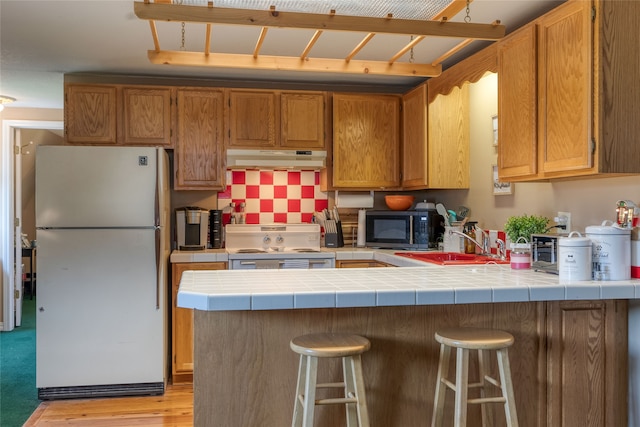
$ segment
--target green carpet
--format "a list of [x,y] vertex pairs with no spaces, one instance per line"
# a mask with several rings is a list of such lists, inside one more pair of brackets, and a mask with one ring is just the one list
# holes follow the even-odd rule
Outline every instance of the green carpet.
[[36,361],[35,348],[35,333],[36,329],[35,312],[36,300],[25,299],[23,303],[23,310],[22,325],[9,332],[0,332],[0,427],[21,427],[41,402],[37,399],[37,390],[35,382]]

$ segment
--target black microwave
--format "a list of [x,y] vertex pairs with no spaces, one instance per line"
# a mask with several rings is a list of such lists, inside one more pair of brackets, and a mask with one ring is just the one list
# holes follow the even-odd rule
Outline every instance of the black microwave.
[[442,217],[432,210],[398,211],[373,211],[367,211],[365,217],[366,245],[370,247],[396,249],[423,250],[436,249],[438,236],[442,236],[443,228],[440,221]]

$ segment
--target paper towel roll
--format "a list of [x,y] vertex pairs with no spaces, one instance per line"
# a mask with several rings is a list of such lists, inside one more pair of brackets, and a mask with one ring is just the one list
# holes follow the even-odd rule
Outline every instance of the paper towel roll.
[[360,209],[358,212],[357,238],[357,247],[365,247],[366,241],[366,211],[365,209]]

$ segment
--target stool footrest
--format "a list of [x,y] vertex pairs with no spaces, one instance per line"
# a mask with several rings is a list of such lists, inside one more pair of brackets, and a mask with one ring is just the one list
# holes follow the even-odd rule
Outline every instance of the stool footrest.
[[344,397],[346,398],[338,398],[316,399],[314,404],[319,405],[327,405],[345,403],[357,403],[359,399],[355,398],[348,398]]
[[480,398],[468,399],[467,402],[471,404],[475,404],[494,403],[505,403],[506,399],[503,397],[488,397],[484,398]]
[[316,388],[341,388],[345,387],[345,383],[343,382],[336,382],[332,383],[321,383],[316,385]]
[[458,390],[457,389],[455,384],[448,380],[444,378],[442,378],[441,381],[443,383],[449,388],[454,391]]

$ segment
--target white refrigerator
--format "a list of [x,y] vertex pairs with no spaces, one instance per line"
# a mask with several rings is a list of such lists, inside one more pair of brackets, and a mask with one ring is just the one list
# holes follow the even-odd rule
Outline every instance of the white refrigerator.
[[169,245],[169,180],[167,155],[163,149],[141,147],[39,146],[36,152],[36,226],[38,287],[36,313],[36,383],[39,399],[130,395],[163,394],[167,373],[167,292]]

